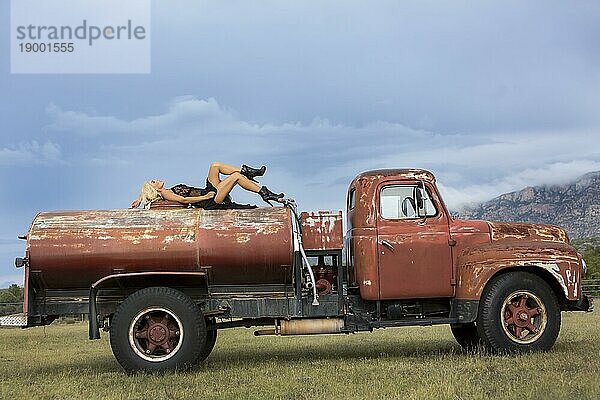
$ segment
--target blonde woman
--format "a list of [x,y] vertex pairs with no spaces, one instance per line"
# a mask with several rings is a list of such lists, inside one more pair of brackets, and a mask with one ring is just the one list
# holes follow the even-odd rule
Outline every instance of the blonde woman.
[[[149,208],[154,201],[163,200],[175,201],[184,204],[190,204],[194,207],[208,209],[256,208],[257,206],[234,203],[229,194],[236,184],[246,190],[257,193],[267,202],[271,205],[270,200],[276,201],[284,197],[283,193],[277,194],[272,192],[265,186],[259,187],[254,178],[264,175],[266,169],[265,165],[258,169],[243,165],[239,168],[234,166],[218,162],[213,162],[210,167],[205,189],[179,184],[167,190],[164,186],[164,182],[158,179],[154,179],[144,183],[140,195],[131,204],[131,208],[136,208],[143,204],[145,208]],[[228,176],[222,180],[220,175]]]

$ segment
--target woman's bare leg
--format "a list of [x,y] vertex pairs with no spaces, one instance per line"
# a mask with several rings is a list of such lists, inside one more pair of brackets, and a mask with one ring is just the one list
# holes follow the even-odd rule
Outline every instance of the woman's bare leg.
[[218,162],[213,162],[210,166],[208,174],[208,179],[211,184],[216,187],[221,181],[219,174],[230,175],[236,172],[240,172],[241,168],[230,165]]
[[225,179],[215,186],[217,189],[217,193],[213,200],[217,203],[221,203],[231,191],[235,186],[236,184],[240,186],[246,190],[256,193],[260,191],[260,187],[255,183],[239,173],[240,172],[233,172],[230,176]]

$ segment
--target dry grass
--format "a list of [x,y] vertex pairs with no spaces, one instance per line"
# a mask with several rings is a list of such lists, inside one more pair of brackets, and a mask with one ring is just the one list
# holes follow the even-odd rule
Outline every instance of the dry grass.
[[26,330],[0,330],[0,364],[2,380],[0,399],[34,398],[39,399],[143,399],[256,398],[309,399],[313,398],[492,399],[600,399],[600,318],[597,314],[563,313],[563,327],[557,343],[551,353],[516,356],[496,356],[464,353],[453,340],[448,327],[408,328],[380,330],[370,334],[314,336],[310,337],[252,337],[252,330],[237,329],[220,332],[216,348],[207,360],[190,372],[161,375],[126,375],[112,356],[107,337],[99,341],[88,341],[86,324],[60,325]]

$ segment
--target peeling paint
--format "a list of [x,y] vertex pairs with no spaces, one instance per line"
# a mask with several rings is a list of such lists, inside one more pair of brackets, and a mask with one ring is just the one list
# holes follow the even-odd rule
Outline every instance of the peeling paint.
[[267,235],[271,235],[279,233],[283,226],[279,224],[263,224],[258,228],[257,232],[261,234]]
[[[544,269],[552,274],[556,279],[562,288],[566,296],[570,295],[569,294],[567,286],[564,281],[562,275],[561,275],[559,266],[555,263],[546,263],[548,264],[540,263],[534,263],[534,265],[543,269]],[[567,272],[571,272],[569,271],[567,270]]]
[[240,233],[235,235],[235,239],[237,243],[247,243],[250,239],[250,235],[246,233]]
[[540,268],[548,272],[555,279],[562,289],[566,297],[571,300],[577,299],[579,295],[578,289],[579,273],[579,261],[576,251],[569,245],[563,242],[553,241],[532,241],[523,240],[519,241],[496,242],[488,245],[474,246],[463,251],[458,260],[459,265],[460,283],[457,289],[457,298],[478,299],[484,286],[495,273],[503,269],[516,267],[525,268]]
[[308,250],[341,250],[343,246],[343,236],[342,215],[342,211],[320,211],[316,212],[303,212],[300,216],[302,227],[302,240],[304,248]]
[[524,223],[522,223],[489,222],[493,241],[510,240],[540,240],[545,241],[569,243],[568,237],[564,229],[551,225]]
[[127,272],[146,271],[196,271],[203,267],[211,267],[211,278],[213,282],[225,284],[266,283],[291,283],[291,269],[281,267],[292,263],[291,211],[282,207],[245,210],[159,209],[143,210],[103,210],[50,212],[38,214],[32,223],[28,235],[27,245],[31,266],[41,271],[48,288],[81,288],[117,269]]

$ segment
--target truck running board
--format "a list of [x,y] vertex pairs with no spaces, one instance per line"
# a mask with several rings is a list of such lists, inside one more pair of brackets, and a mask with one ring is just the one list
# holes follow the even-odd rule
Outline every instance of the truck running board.
[[409,319],[403,320],[381,321],[375,321],[371,322],[371,326],[374,328],[401,327],[404,326],[427,326],[441,324],[452,324],[461,322],[456,318],[433,318],[431,319]]
[[13,314],[15,315],[4,316],[0,317],[0,327],[26,327],[27,325],[27,318],[23,315],[25,314]]

